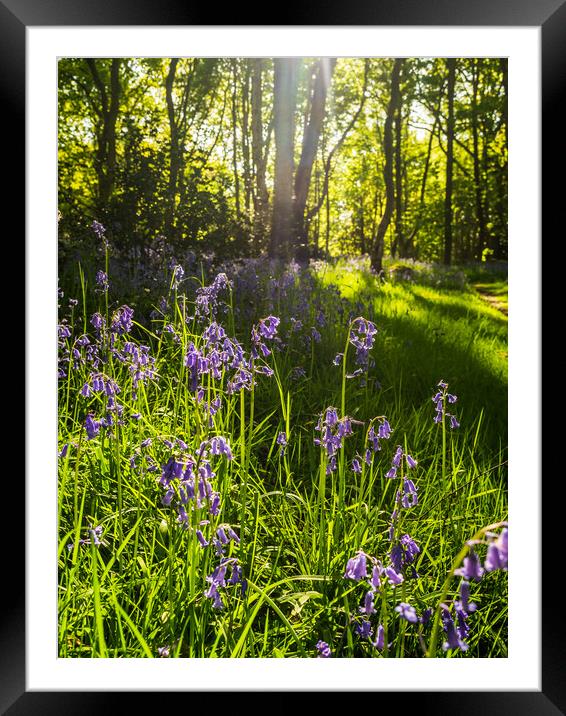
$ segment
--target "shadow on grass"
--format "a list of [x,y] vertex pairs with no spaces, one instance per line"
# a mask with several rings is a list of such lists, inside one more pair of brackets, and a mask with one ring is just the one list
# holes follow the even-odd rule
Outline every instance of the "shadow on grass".
[[[430,399],[439,380],[444,379],[459,398],[454,410],[463,423],[472,424],[483,411],[483,425],[482,438],[486,449],[497,451],[506,446],[508,413],[507,402],[507,322],[504,316],[476,305],[466,305],[466,296],[474,297],[469,292],[394,284],[395,289],[401,288],[397,297],[405,303],[403,311],[395,311],[393,297],[389,306],[381,288],[373,277],[361,274],[358,289],[349,295],[352,301],[372,301],[375,308],[374,316],[379,332],[372,353],[376,362],[375,374],[384,388],[393,384],[403,400],[417,409]],[[436,301],[434,295],[426,296],[430,292],[439,294]],[[434,414],[431,402],[431,419]]]

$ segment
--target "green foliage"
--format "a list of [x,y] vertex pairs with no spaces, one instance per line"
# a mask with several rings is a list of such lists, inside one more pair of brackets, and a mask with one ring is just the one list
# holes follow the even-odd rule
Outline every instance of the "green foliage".
[[[279,334],[284,342],[264,361],[276,371],[273,377],[259,376],[253,391],[229,395],[225,376],[206,383],[205,398],[222,397],[222,407],[208,428],[200,398],[190,389],[184,356],[191,343],[202,346],[202,325],[182,317],[192,315],[198,279],[188,274],[177,290],[168,282],[167,303],[151,318],[136,309],[131,333],[114,339],[118,351],[125,341],[148,344],[158,377],[132,391],[133,372],[114,358],[97,369],[118,382],[124,422],[88,441],[83,427],[87,413],[101,414],[108,397],[79,395],[84,383],[93,383],[90,363],[68,364],[68,376],[59,382],[59,445],[70,444],[59,464],[59,656],[64,657],[146,658],[160,656],[159,649],[167,646],[170,657],[315,658],[318,639],[329,642],[335,657],[422,657],[433,642],[433,626],[405,624],[393,610],[400,601],[412,603],[419,614],[457,596],[458,580],[450,577],[457,556],[477,531],[507,518],[506,455],[506,318],[467,286],[447,286],[445,269],[408,263],[390,266],[413,266],[416,275],[410,280],[378,279],[362,261],[315,263],[311,272],[250,262],[242,268],[219,310],[227,333],[238,335],[247,351],[251,325],[271,311],[281,316]],[[182,439],[194,455],[201,441],[217,434],[229,438],[234,459],[215,458],[216,484],[223,497],[220,516],[200,513],[213,523],[202,531],[229,522],[242,541],[228,546],[226,555],[240,558],[248,584],[247,591],[225,589],[223,611],[215,610],[204,595],[215,560],[212,549],[202,550],[192,530],[181,529],[173,509],[161,503],[164,491],[158,480],[170,453],[163,440]],[[384,587],[376,605],[392,648],[377,651],[353,629],[368,585],[343,579],[347,562],[360,548],[385,562],[390,546],[387,534],[397,482],[384,477],[398,443],[419,462],[412,475],[419,492],[419,505],[404,512],[399,529],[410,534],[422,549],[415,565],[419,575],[396,588]],[[507,575],[495,571],[471,588],[478,609],[470,618],[469,651],[448,651],[450,657],[504,657],[507,653]],[[352,345],[342,368],[333,364],[334,356],[348,347],[348,322],[359,314],[369,317],[379,329],[366,382],[347,378],[346,364],[353,364]],[[325,456],[313,441],[318,415],[332,404],[353,419],[353,431],[339,451],[337,471],[325,477]],[[124,299],[111,287],[109,297],[95,293],[68,310],[61,304],[71,335],[62,342],[69,349],[86,329],[97,343],[88,320],[93,309],[110,318]],[[395,433],[359,475],[349,468],[354,457],[363,453],[371,420],[386,414]],[[431,397],[441,377],[459,397],[455,407],[462,427],[445,433],[434,421]],[[275,438],[284,430],[289,443],[283,456]],[[102,526],[101,544],[93,544],[93,527]],[[439,637],[433,656],[444,656]],[[321,340],[312,338],[316,326]]]
[[[112,59],[63,59],[59,61],[59,190],[61,265],[76,261],[76,250],[86,250],[85,229],[94,218],[105,225],[116,249],[125,256],[142,254],[162,235],[181,252],[193,250],[236,256],[256,255],[266,249],[274,179],[273,100],[273,62],[264,59],[261,70],[260,138],[253,133],[252,59],[180,58],[173,69],[169,59],[139,57],[119,61],[117,90],[112,88]],[[311,255],[371,252],[385,203],[382,136],[389,89],[391,59],[339,58],[332,80],[319,145],[313,168],[306,211]],[[497,58],[460,58],[456,71],[453,215],[454,261],[480,260],[486,251],[498,261],[507,257],[507,147],[506,62]],[[390,226],[385,248],[400,257],[435,262],[443,256],[446,146],[446,76],[444,59],[406,58],[401,80],[400,211]],[[309,118],[314,60],[305,57],[300,66],[296,124],[296,152]],[[253,150],[256,145],[264,166],[266,196],[262,196]],[[111,97],[116,90],[117,115],[113,123],[110,116]]]

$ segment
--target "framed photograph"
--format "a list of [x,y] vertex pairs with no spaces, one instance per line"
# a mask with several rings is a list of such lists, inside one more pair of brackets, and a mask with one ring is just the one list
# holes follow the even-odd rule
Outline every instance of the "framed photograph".
[[[560,0],[525,6],[413,3],[326,9],[286,8],[280,25],[244,25],[229,15],[221,26],[185,14],[182,6],[49,4],[0,0],[2,93],[26,182],[8,186],[10,208],[26,207],[26,520],[7,555],[6,578],[11,599],[2,630],[2,710],[10,714],[97,710],[122,698],[121,692],[371,692],[436,712],[560,713],[566,709],[561,669],[563,646],[546,556],[555,524],[542,484],[540,338],[542,232],[559,204],[556,182],[541,173],[560,159],[558,110],[565,59],[566,12]],[[450,345],[463,385],[461,396],[442,355]],[[442,368],[425,403],[423,384]],[[363,282],[384,287],[381,304]],[[308,467],[316,478],[307,483],[297,475]],[[507,569],[507,530],[510,522],[512,550]],[[305,265],[316,279],[301,285]],[[429,308],[441,301],[449,319]],[[387,362],[392,348],[407,355]],[[488,395],[498,407],[486,417]],[[461,331],[460,346],[445,333]],[[430,369],[412,372],[411,359]]]

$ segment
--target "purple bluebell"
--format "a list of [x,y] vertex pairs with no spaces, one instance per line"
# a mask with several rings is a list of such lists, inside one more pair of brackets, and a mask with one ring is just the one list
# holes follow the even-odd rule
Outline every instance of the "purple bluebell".
[[95,220],[91,223],[91,228],[96,235],[98,239],[103,239],[106,231],[106,228],[99,222]]
[[173,290],[177,290],[185,274],[184,270],[181,265],[177,264],[173,268],[173,272],[172,277],[171,286]]
[[394,567],[387,567],[385,570],[385,574],[392,586],[398,586],[405,580],[402,574],[395,571]]
[[358,458],[354,458],[351,464],[351,468],[353,472],[358,474],[362,472],[362,467],[359,459]]
[[218,591],[218,583],[212,582],[208,590],[204,591],[204,596],[213,600],[213,605],[212,605],[214,609],[222,610],[224,607],[220,594]]
[[357,581],[367,578],[367,556],[361,549],[356,556],[351,558],[348,560],[344,577],[352,580]]
[[498,538],[490,542],[488,546],[487,553],[484,565],[486,572],[490,572],[498,569],[507,570],[508,566],[508,528],[504,528]]
[[96,283],[100,291],[107,292],[109,288],[109,283],[108,276],[103,270],[98,270],[96,274]]
[[94,419],[92,415],[88,414],[86,418],[85,425],[86,430],[87,434],[87,439],[90,440],[94,438],[98,435],[101,425],[100,421]]
[[401,500],[401,505],[405,508],[410,508],[416,506],[418,503],[418,497],[417,490],[411,479],[405,478],[403,482],[403,494]]
[[287,444],[287,437],[286,432],[282,431],[277,434],[276,443],[281,446],[280,449],[279,453],[280,457],[284,456]]
[[467,650],[468,646],[461,638],[453,620],[452,616],[447,605],[443,604],[441,605],[442,611],[442,620],[443,626],[447,639],[443,646],[444,650],[460,648],[463,652]]
[[397,448],[392,460],[392,466],[396,467],[397,468],[400,466],[401,460],[403,456],[403,450],[401,446],[397,446]]
[[210,503],[209,512],[214,516],[219,515],[220,501],[220,495],[218,492],[214,492],[211,499]]
[[454,404],[457,400],[457,396],[453,394],[448,393],[448,384],[444,381],[440,380],[437,386],[441,390],[436,392],[432,399],[435,404],[435,415],[433,419],[435,423],[441,423],[445,417],[450,418],[450,428],[453,429],[460,427],[460,424],[456,416],[446,411],[446,403]]
[[319,658],[331,658],[332,654],[330,646],[325,641],[319,640],[316,645],[316,650],[317,648]]
[[377,628],[376,640],[373,644],[374,647],[380,651],[383,650],[385,643],[385,630],[382,624],[379,624]]
[[356,348],[356,363],[363,371],[367,371],[369,367],[369,352],[374,344],[377,329],[374,324],[370,321],[361,317],[357,317],[352,323],[350,328],[349,339],[350,343]]
[[406,459],[407,465],[409,469],[413,469],[417,466],[417,462],[411,455],[407,454],[405,455]]
[[388,420],[384,418],[380,423],[378,430],[378,437],[382,439],[389,439],[392,431]]
[[417,623],[418,619],[415,608],[411,605],[405,602],[401,602],[395,607],[395,611],[399,613],[400,616],[406,620],[411,623]]
[[463,558],[463,566],[453,571],[456,576],[461,576],[466,580],[480,581],[484,572],[484,568],[482,566],[479,558],[475,550],[470,549],[468,555]]
[[62,340],[71,336],[71,332],[68,326],[64,324],[60,324],[58,327],[58,335],[60,340]]
[[133,316],[134,312],[133,309],[126,305],[121,305],[114,313],[112,317],[111,330],[118,335],[123,335],[129,333],[133,326]]
[[370,639],[373,634],[373,629],[372,629],[370,621],[364,618],[362,621],[356,624],[355,629],[356,633],[363,639]]
[[365,613],[368,617],[376,612],[374,605],[375,592],[373,590],[369,590],[366,594],[364,598],[364,602],[363,606],[359,608],[360,613]]
[[380,589],[381,583],[380,577],[384,570],[379,562],[373,565],[372,572],[371,576],[369,580],[369,584],[373,591],[376,591]]
[[210,449],[211,455],[225,455],[228,460],[231,460],[233,457],[228,440],[226,438],[219,436],[215,436],[209,440]]

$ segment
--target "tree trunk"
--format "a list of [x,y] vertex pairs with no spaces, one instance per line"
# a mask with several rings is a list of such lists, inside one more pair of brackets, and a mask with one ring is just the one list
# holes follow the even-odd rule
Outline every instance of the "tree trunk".
[[249,219],[251,211],[252,185],[252,177],[250,155],[250,129],[249,125],[250,103],[250,77],[251,73],[250,60],[245,60],[244,75],[242,81],[242,148],[244,176],[244,205],[247,219]]
[[294,192],[295,254],[297,258],[307,259],[308,253],[305,216],[305,211],[314,160],[315,159],[325,111],[326,97],[336,63],[336,58],[328,59],[319,59],[309,115],[309,120],[304,134],[300,160],[296,172],[294,186]]
[[480,70],[482,62],[481,57],[473,61],[472,78],[472,119],[473,153],[474,183],[475,193],[476,214],[478,225],[478,230],[476,254],[477,260],[481,260],[484,248],[487,242],[487,229],[484,209],[482,181],[480,159],[479,134],[479,118],[478,97]]
[[237,161],[238,157],[237,124],[238,117],[237,108],[237,60],[233,58],[232,63],[232,141],[232,158],[234,178],[235,201],[237,222],[241,221],[241,212],[240,189],[238,165]]
[[454,131],[454,96],[455,82],[456,58],[447,58],[446,63],[448,72],[447,79],[447,96],[448,100],[447,135],[446,170],[444,214],[444,265],[450,265],[452,260],[453,230],[453,214],[452,203],[453,181],[453,153]]
[[97,61],[91,58],[87,58],[86,63],[92,75],[94,83],[100,95],[102,126],[100,131],[97,135],[98,144],[95,165],[98,183],[98,211],[103,215],[108,211],[108,203],[114,189],[116,168],[116,124],[118,115],[121,92],[119,73],[121,59],[112,59],[110,67],[110,85],[108,90],[98,70]]
[[175,114],[175,107],[173,97],[173,88],[178,58],[171,58],[165,84],[166,94],[166,102],[169,122],[170,136],[169,159],[168,201],[166,209],[165,222],[165,235],[170,238],[174,232],[177,185],[180,162],[179,149],[179,130]]
[[504,128],[505,148],[505,152],[502,163],[499,169],[497,181],[498,213],[499,224],[496,233],[495,250],[494,259],[499,260],[504,259],[507,240],[507,173],[508,163],[507,159],[508,143],[508,60],[505,58],[500,58],[499,64],[502,75],[502,84],[504,92],[504,99],[502,111],[502,120]]
[[394,207],[395,191],[393,176],[393,121],[396,112],[401,103],[400,88],[400,73],[403,62],[403,58],[395,58],[391,75],[391,92],[383,132],[383,145],[385,160],[383,173],[386,190],[386,201],[383,215],[379,224],[371,255],[371,266],[376,272],[381,273],[383,269],[382,263],[384,250],[384,239],[392,217]]
[[395,124],[395,238],[392,244],[392,248],[391,253],[394,258],[397,251],[401,257],[404,255],[403,207],[403,185],[402,148],[402,109],[401,105],[397,109],[394,122]]
[[252,157],[255,177],[254,206],[254,226],[253,230],[255,249],[259,250],[263,246],[267,230],[269,197],[266,182],[266,162],[267,156],[264,152],[263,123],[263,87],[262,76],[264,60],[259,58],[250,60],[252,62],[251,111]]
[[273,211],[269,251],[270,257],[289,258],[293,229],[293,189],[295,114],[297,87],[297,72],[299,59],[294,58],[274,58],[274,111],[275,157]]

